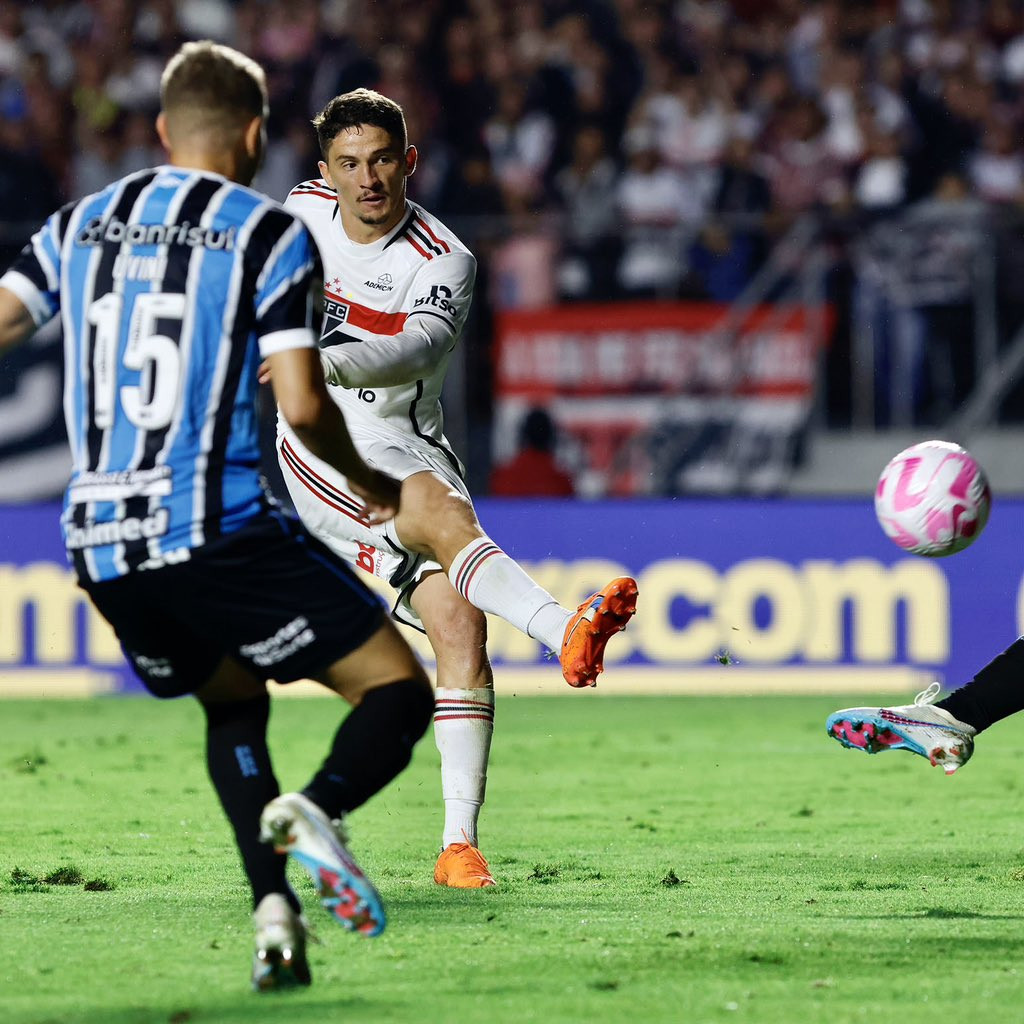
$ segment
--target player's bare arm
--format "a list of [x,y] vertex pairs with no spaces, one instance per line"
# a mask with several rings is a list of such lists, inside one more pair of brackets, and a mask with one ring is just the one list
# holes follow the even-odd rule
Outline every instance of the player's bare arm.
[[0,287],[0,355],[24,341],[34,332],[37,326],[29,310],[15,293],[8,289]]
[[[431,373],[446,353],[456,342],[454,331],[444,323],[417,318],[408,329],[395,336],[379,336],[364,340],[335,332],[335,337],[342,336],[346,341],[319,349],[323,377],[328,384],[345,387],[388,387],[402,385]],[[265,359],[259,369],[259,383],[268,383],[273,379],[269,361]]]
[[400,484],[390,476],[368,466],[354,449],[340,409],[330,400],[323,382],[321,364],[314,348],[294,348],[271,354],[264,363],[272,383],[275,397],[282,414],[307,448],[346,476],[356,493],[366,504],[370,519],[379,523],[392,518],[398,510],[400,501]]
[[397,335],[375,337],[359,344],[358,339],[321,349],[320,354],[326,381],[331,384],[347,387],[385,387],[400,386],[432,373],[443,357],[456,343],[455,329],[443,321],[416,317],[410,319],[408,327]]

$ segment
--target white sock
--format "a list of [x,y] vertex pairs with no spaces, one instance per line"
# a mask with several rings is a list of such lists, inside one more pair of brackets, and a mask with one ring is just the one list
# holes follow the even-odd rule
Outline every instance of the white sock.
[[540,641],[557,654],[560,652],[566,626],[573,613],[559,605],[549,593],[534,582],[516,562],[485,536],[470,543],[455,556],[448,573],[453,586],[475,607],[499,616],[528,635]]
[[477,825],[480,809],[485,797],[486,775],[494,719],[494,690],[484,688],[462,689],[437,687],[435,697],[434,728],[435,742],[441,757],[442,794],[445,806],[445,822],[442,842],[445,847],[453,843],[469,842],[476,847],[478,840]]

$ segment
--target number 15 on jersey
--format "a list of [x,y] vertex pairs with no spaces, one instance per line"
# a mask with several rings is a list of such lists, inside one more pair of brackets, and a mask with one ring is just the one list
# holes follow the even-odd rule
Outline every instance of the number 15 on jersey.
[[169,425],[176,407],[180,383],[181,355],[176,341],[167,335],[158,333],[158,322],[168,320],[182,322],[186,307],[185,294],[155,292],[138,294],[131,303],[128,338],[121,360],[123,369],[140,373],[139,384],[119,386],[118,348],[125,312],[125,299],[121,294],[109,293],[94,301],[88,309],[88,321],[96,327],[93,352],[94,422],[99,429],[108,429],[113,427],[118,399],[128,421],[140,429],[159,430]]

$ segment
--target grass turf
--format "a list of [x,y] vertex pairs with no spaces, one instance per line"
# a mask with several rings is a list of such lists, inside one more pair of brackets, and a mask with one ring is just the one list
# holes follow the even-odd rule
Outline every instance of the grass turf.
[[[203,772],[201,713],[190,703],[125,698],[82,702],[5,702],[0,829],[0,1019],[6,1024],[402,1022],[758,1022],[935,1021],[983,1011],[987,1024],[1020,1020],[1024,858],[1020,821],[1019,747],[1024,722],[1006,721],[981,738],[975,761],[951,779],[905,751],[869,758],[826,739],[823,718],[843,701],[820,698],[607,698],[573,693],[560,698],[500,699],[482,844],[500,888],[472,893],[438,888],[430,879],[441,823],[436,751],[426,738],[408,772],[351,820],[354,850],[385,896],[390,915],[389,931],[375,941],[349,936],[309,900],[309,912],[323,943],[310,948],[314,985],[308,990],[257,996],[247,990],[251,938],[246,891],[229,834]],[[277,701],[270,732],[282,786],[299,787],[322,756],[336,720],[329,701]]]

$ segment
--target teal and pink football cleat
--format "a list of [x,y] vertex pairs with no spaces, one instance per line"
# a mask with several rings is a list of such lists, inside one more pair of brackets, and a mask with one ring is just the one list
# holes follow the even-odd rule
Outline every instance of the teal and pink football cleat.
[[261,816],[261,839],[265,842],[272,842],[276,850],[295,858],[306,869],[319,893],[322,904],[335,921],[347,930],[371,937],[380,934],[385,928],[386,918],[382,901],[376,889],[363,872],[346,847],[340,824],[331,821],[321,809],[301,793],[287,793],[276,798],[266,805]]
[[931,705],[941,690],[938,683],[934,683],[916,696],[914,704],[887,708],[849,708],[835,712],[828,717],[826,727],[828,734],[846,747],[860,749],[872,754],[887,750],[905,749],[928,759],[933,766],[941,765],[947,775],[952,774],[972,757],[976,729],[958,720],[945,710]]

